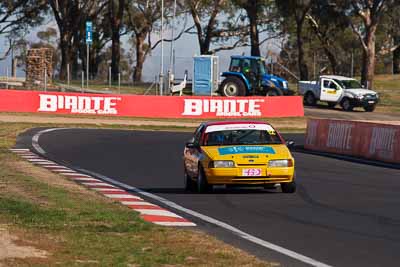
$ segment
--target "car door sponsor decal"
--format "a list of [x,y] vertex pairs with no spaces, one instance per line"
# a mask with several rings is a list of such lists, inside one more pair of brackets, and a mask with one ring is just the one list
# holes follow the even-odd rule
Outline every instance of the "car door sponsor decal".
[[218,151],[220,155],[240,154],[255,154],[253,153],[262,154],[276,154],[275,150],[271,147],[265,146],[232,146],[230,147],[226,147],[218,148]]

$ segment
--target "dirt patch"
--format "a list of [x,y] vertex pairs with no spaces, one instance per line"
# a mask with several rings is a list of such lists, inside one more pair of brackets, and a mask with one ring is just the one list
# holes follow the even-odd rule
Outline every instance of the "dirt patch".
[[0,266],[5,266],[1,262],[5,260],[19,258],[19,259],[32,258],[47,258],[49,254],[47,251],[41,250],[36,248],[32,246],[28,246],[20,244],[20,240],[18,237],[11,234],[4,225],[0,225]]

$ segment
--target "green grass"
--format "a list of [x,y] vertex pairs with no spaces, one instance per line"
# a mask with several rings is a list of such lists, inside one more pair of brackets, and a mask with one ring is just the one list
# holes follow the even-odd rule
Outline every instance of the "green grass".
[[379,105],[385,111],[400,112],[400,75],[376,75],[374,82],[374,89],[380,94],[381,100]]

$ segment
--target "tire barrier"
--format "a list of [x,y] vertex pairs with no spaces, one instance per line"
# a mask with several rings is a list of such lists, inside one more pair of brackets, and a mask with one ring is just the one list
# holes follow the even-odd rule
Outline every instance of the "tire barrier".
[[400,163],[400,126],[396,125],[383,124],[363,122],[339,120],[317,119],[308,119],[305,148],[311,150],[354,156],[367,159],[382,161],[390,163]]
[[0,90],[0,112],[27,112],[44,113],[101,115],[124,116],[150,118],[234,118],[293,117],[304,116],[304,111],[301,97],[297,96],[271,97],[239,97],[235,98],[215,97],[159,96],[127,95],[99,94],[85,94],[31,91]]

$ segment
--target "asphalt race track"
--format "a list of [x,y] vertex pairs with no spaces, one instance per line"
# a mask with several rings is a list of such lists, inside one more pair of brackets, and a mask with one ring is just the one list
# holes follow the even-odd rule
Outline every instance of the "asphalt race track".
[[[400,266],[400,169],[380,167],[303,153],[293,153],[296,160],[298,189],[297,194],[283,194],[278,190],[248,189],[226,189],[220,188],[209,194],[188,193],[183,190],[182,153],[184,143],[190,138],[191,134],[187,133],[76,129],[65,129],[42,134],[38,144],[47,152],[46,157],[59,163],[78,169],[83,169],[103,175],[128,185],[143,189],[192,210],[229,224],[255,237],[298,253],[330,266]],[[200,229],[210,233],[227,242],[246,250],[263,259],[281,262],[283,266],[309,266],[302,262],[253,243],[217,226],[177,211],[181,215],[197,223]],[[41,129],[33,129],[21,135],[18,139],[17,146],[32,148],[32,136]],[[299,135],[286,135],[286,139],[294,139],[301,143],[303,137]]]

